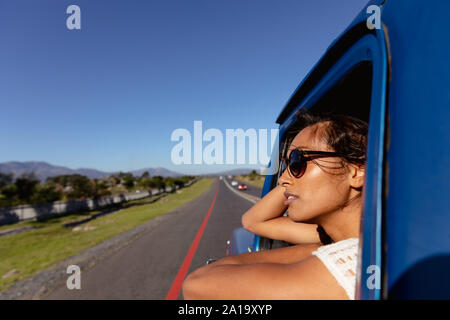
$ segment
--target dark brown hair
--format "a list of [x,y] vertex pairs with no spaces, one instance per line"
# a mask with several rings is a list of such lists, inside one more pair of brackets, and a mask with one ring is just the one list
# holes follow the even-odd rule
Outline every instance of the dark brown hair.
[[334,151],[342,155],[343,166],[347,163],[361,166],[365,165],[366,159],[366,153],[368,129],[368,125],[365,121],[349,116],[341,114],[336,114],[314,113],[303,108],[298,112],[296,121],[286,133],[285,153],[297,134],[305,128],[321,123],[327,123],[322,127],[316,126],[314,133],[317,137],[323,141]]

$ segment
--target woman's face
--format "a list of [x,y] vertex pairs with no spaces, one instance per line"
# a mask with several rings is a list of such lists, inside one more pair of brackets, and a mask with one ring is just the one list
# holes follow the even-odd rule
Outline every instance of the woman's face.
[[[341,159],[336,157],[328,157],[308,161],[305,173],[299,178],[293,177],[287,168],[279,179],[279,185],[285,188],[285,195],[287,199],[290,195],[292,199],[287,201],[289,217],[295,221],[307,221],[313,223],[317,217],[337,210],[350,199],[350,182],[342,166]],[[326,123],[322,123],[305,128],[294,138],[288,150],[287,156],[289,157],[290,152],[295,149],[309,150],[314,151],[334,151],[324,142],[320,138],[321,132],[320,128]],[[320,164],[326,171],[317,165],[316,163]],[[319,128],[316,134],[314,129]]]

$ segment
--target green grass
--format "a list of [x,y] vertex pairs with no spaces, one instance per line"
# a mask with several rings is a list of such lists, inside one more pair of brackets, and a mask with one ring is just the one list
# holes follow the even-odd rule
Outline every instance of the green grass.
[[[39,228],[23,233],[0,237],[0,291],[5,290],[18,281],[23,280],[50,266],[119,234],[131,229],[147,221],[163,214],[167,213],[199,196],[211,186],[214,180],[210,178],[200,180],[188,187],[171,194],[151,204],[145,204],[150,200],[146,199],[138,200],[124,204],[125,208],[117,212],[100,217],[81,225],[82,230],[73,232],[71,228],[64,227],[62,224],[83,219],[98,211],[83,215],[72,215],[54,218],[43,222],[34,221],[21,223],[20,225],[31,225]],[[13,269],[17,271],[13,275],[3,278],[2,276]]]

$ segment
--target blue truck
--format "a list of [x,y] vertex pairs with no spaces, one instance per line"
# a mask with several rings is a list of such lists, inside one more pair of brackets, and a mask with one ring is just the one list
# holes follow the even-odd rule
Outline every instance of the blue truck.
[[[450,299],[450,64],[450,38],[448,25],[450,21],[450,1],[388,0],[375,0],[369,2],[355,19],[328,48],[325,53],[296,89],[276,120],[279,125],[281,151],[285,132],[295,120],[296,114],[302,107],[312,110],[347,114],[368,121],[369,129],[364,204],[361,226],[356,298],[367,300],[392,299]],[[229,254],[272,249],[285,244],[254,235],[241,228],[232,234]],[[277,184],[278,174],[266,176],[262,197]]]

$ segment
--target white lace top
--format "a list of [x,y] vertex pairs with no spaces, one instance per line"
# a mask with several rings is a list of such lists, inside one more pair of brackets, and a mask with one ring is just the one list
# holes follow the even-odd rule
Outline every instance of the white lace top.
[[348,296],[352,300],[354,300],[355,296],[356,271],[358,251],[358,238],[350,238],[330,244],[322,246],[312,253],[313,255],[317,256],[328,269],[338,282],[345,290]]

